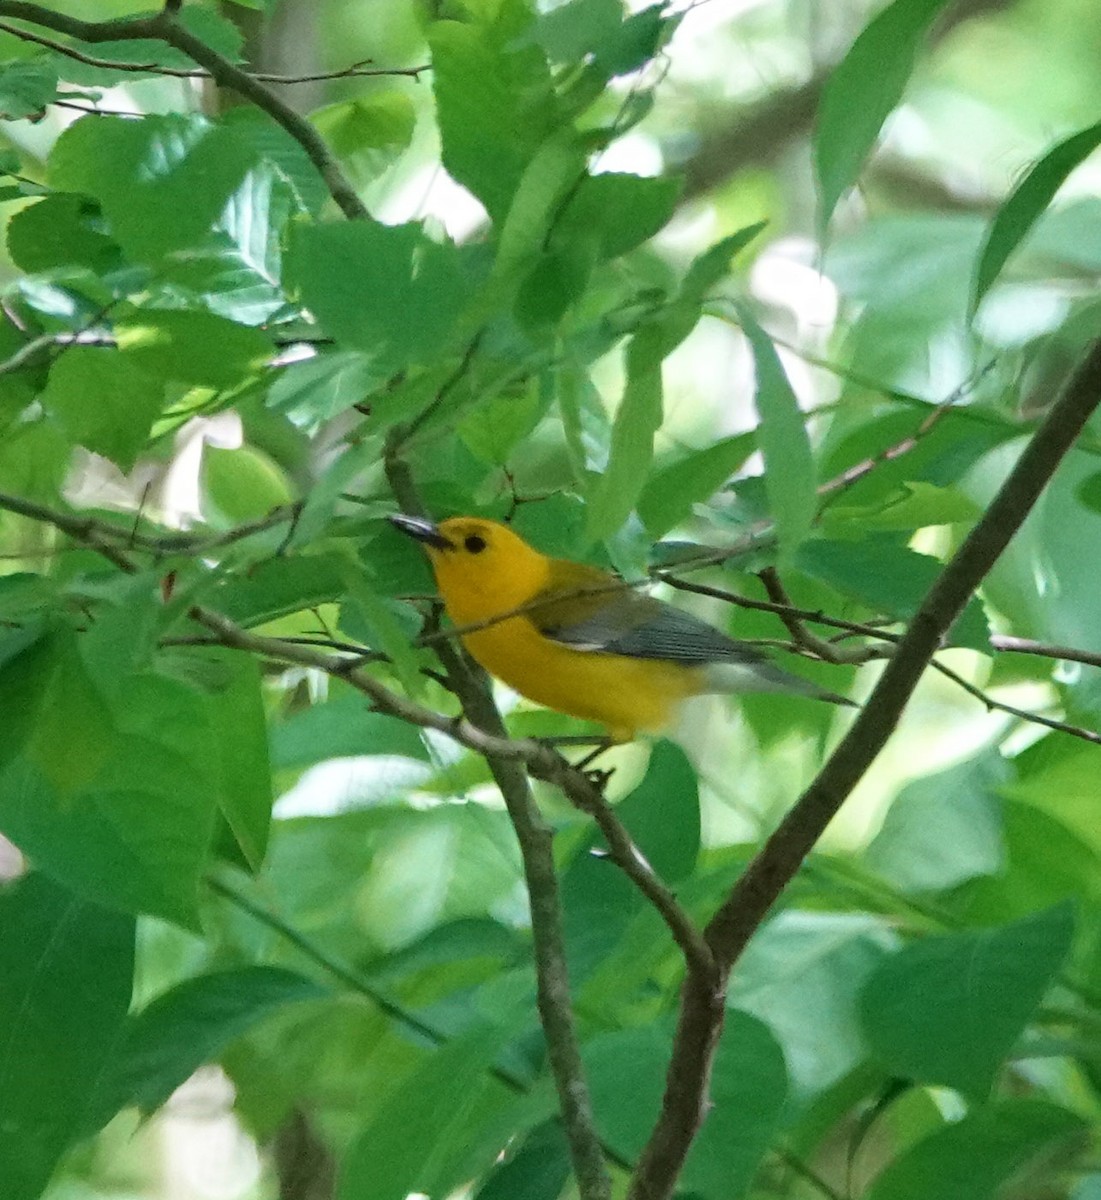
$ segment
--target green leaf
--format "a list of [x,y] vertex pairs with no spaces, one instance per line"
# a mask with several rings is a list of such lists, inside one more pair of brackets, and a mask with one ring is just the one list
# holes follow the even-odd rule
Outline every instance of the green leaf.
[[906,894],[948,889],[977,876],[997,874],[1005,865],[1002,829],[1002,812],[996,789],[1011,774],[1003,758],[992,750],[948,769],[923,775],[905,786],[891,804],[881,828],[864,853],[866,866]]
[[859,996],[865,981],[895,946],[895,940],[878,919],[859,913],[832,913],[785,910],[764,925],[754,937],[741,960],[729,992],[729,1005],[756,1017],[768,1026],[782,1048],[793,1090],[800,1101],[828,1089],[867,1059],[868,1050],[860,1017]]
[[1014,251],[1026,237],[1072,171],[1088,157],[1101,143],[1101,122],[1078,132],[1058,144],[1034,165],[999,209],[990,226],[976,269],[969,311],[974,313]]
[[204,521],[216,528],[227,528],[263,517],[274,509],[289,503],[294,499],[288,479],[278,464],[262,451],[248,445],[230,449],[208,445],[203,445],[200,478],[200,503]]
[[662,361],[688,336],[698,321],[706,293],[727,274],[732,257],[748,244],[763,226],[754,225],[727,237],[699,255],[690,267],[676,298],[662,315],[640,329],[629,342],[626,353],[626,387],[612,427],[610,454],[607,466],[594,485],[588,499],[587,534],[592,541],[606,538],[623,524],[643,490],[653,453],[653,438],[663,419]]
[[280,163],[264,162],[248,172],[229,198],[211,230],[184,253],[172,257],[159,268],[176,290],[190,293],[195,303],[231,320],[248,325],[262,325],[290,306],[281,288],[283,246],[282,241],[287,222],[304,211],[304,202],[287,178]]
[[374,387],[382,381],[383,375],[368,356],[359,351],[333,351],[281,368],[269,393],[268,402],[271,407],[305,423],[328,420],[358,403],[362,403]]
[[1052,1160],[1057,1151],[1082,1144],[1087,1136],[1087,1124],[1076,1114],[1039,1099],[1014,1099],[979,1108],[954,1124],[946,1126],[916,1144],[881,1173],[868,1193],[868,1200],[927,1200],[932,1196],[951,1196],[955,1200],[988,1200],[1005,1195],[1004,1185],[1030,1165]]
[[862,1002],[866,1033],[877,1056],[894,1074],[921,1082],[952,1086],[974,1097],[985,1097],[1003,1060],[1010,1053],[1067,954],[1074,928],[1071,907],[1065,904],[1001,927],[926,938],[899,951],[876,970],[864,988]]
[[153,378],[185,382],[219,389],[232,387],[258,372],[273,355],[272,343],[262,332],[208,312],[185,310],[172,311],[143,309],[115,324],[117,346],[128,361]]
[[522,38],[532,28],[532,15],[523,0],[503,0],[493,18],[465,23],[449,20],[434,22],[428,33],[444,167],[455,180],[470,190],[485,206],[495,225],[504,221],[524,171],[548,137],[558,129],[561,119],[546,59],[539,46]]
[[340,599],[344,592],[344,563],[338,555],[309,555],[305,556],[272,558],[260,563],[247,574],[239,574],[221,581],[210,593],[211,602],[238,624],[254,626],[327,602]]
[[1070,899],[1089,905],[1101,898],[1101,855],[1062,823],[1029,804],[1005,800],[1003,804],[1003,837],[1007,850],[1005,867],[999,874],[975,879],[964,890],[961,898],[969,918],[976,923],[1018,918]]
[[40,119],[44,115],[46,107],[57,97],[58,75],[55,65],[43,57],[5,62],[0,68],[0,120]]
[[81,267],[103,274],[118,261],[119,251],[113,241],[98,229],[96,206],[79,195],[59,193],[47,196],[17,212],[9,222],[7,236],[8,249],[15,264],[27,273]]
[[[832,541],[817,538],[804,542],[797,553],[796,566],[807,574],[828,584],[843,594],[858,600],[873,611],[899,619],[911,618],[942,569],[942,564],[930,556],[918,554],[888,535],[873,535],[855,541]],[[980,601],[973,598],[949,633],[950,643],[989,652],[989,630]]]
[[134,949],[134,920],[70,895],[37,872],[0,891],[0,1172],[5,1200],[39,1200],[62,1152],[79,1136],[92,1089],[113,1058],[131,996]]
[[683,751],[671,741],[661,740],[655,744],[643,781],[617,806],[617,812],[643,854],[660,877],[670,884],[688,878],[695,866],[700,847],[700,809],[696,774]]
[[156,264],[171,252],[189,249],[209,232],[257,160],[256,151],[233,130],[211,123],[198,115],[147,115],[139,121],[108,116],[80,119],[60,136],[49,160],[49,183],[58,190],[80,192],[98,199],[116,240],[134,261]]
[[[359,1131],[345,1159],[337,1192],[338,1200],[404,1200],[410,1192],[445,1193],[451,1189],[436,1186],[437,1179],[453,1180],[455,1160],[471,1149],[471,1142],[484,1138],[485,1123],[493,1119],[493,1109],[510,1108],[518,1115],[533,1102],[524,1103],[485,1072],[509,1037],[506,1027],[482,1025],[431,1054],[422,1065],[391,1090],[372,1119]],[[483,1170],[497,1155],[485,1146]]]
[[544,417],[552,399],[550,393],[542,390],[534,383],[524,390],[481,400],[466,413],[458,423],[457,432],[470,451],[489,464],[504,465],[513,451],[534,429]]
[[570,0],[546,13],[541,14],[532,35],[545,50],[552,62],[575,64],[583,60],[586,56],[597,52],[620,32],[624,17],[622,0]]
[[[683,1189],[706,1200],[735,1200],[744,1195],[776,1129],[787,1088],[786,1070],[779,1047],[763,1023],[741,1012],[730,1011],[727,1019],[713,1069],[709,1115],[691,1150],[682,1181]],[[651,1025],[599,1035],[582,1048],[590,1082],[598,1127],[604,1140],[620,1155],[632,1161],[640,1154],[660,1107],[669,1052],[667,1035]]]
[[164,403],[163,384],[146,374],[115,349],[89,346],[73,346],[54,361],[42,400],[43,407],[73,441],[113,461],[124,470],[130,470],[148,441],[153,421],[160,413]]
[[674,34],[684,13],[669,13],[667,4],[662,0],[629,16],[623,23],[618,33],[596,48],[595,59],[597,66],[610,78],[637,70],[657,54]]
[[565,196],[584,178],[585,156],[580,138],[568,129],[548,139],[533,156],[520,177],[505,218],[501,224],[491,281],[501,286],[515,278],[517,270],[531,262],[541,253]]
[[1100,754],[1098,748],[1057,736],[1042,738],[1014,759],[1018,777],[1004,787],[1004,793],[1011,798],[1026,802],[1059,821],[1084,841],[1097,854],[1101,855],[1101,826],[1096,819],[1096,780]]
[[209,674],[209,685],[202,694],[213,735],[218,783],[219,806],[249,867],[256,872],[262,865],[267,848],[273,801],[265,711],[261,691],[261,673],[257,659],[232,651],[212,648],[202,654],[202,660],[216,664],[218,670]]
[[418,224],[388,226],[369,220],[351,223],[294,227],[286,267],[289,282],[299,290],[303,303],[313,312],[323,329],[342,345],[370,353],[378,369],[392,375],[402,368],[438,360],[471,290],[455,245],[430,241]]
[[330,995],[321,985],[294,972],[271,966],[247,966],[194,977],[162,993],[128,1021],[103,1078],[96,1089],[86,1123],[86,1131],[97,1129],[124,1107],[135,1105],[144,1116],[153,1112],[203,1064],[214,1061],[229,1044],[274,1013],[288,1006]]
[[747,1193],[777,1131],[787,1095],[787,1072],[782,1051],[766,1025],[745,1013],[729,1010],[712,1071],[709,1114],[689,1154],[683,1177],[684,1187],[710,1200],[736,1200]]
[[690,515],[693,505],[712,497],[745,462],[757,445],[756,433],[746,433],[725,438],[702,450],[693,452],[653,472],[644,487],[638,502],[638,512],[652,538],[659,539]]
[[321,704],[313,705],[271,726],[271,765],[276,769],[300,769],[327,759],[365,755],[394,755],[426,762],[430,761],[423,736],[417,728],[395,717],[370,711],[369,702],[360,692],[337,695]]
[[831,76],[823,93],[814,140],[814,163],[821,196],[819,228],[824,231],[842,194],[854,184],[887,116],[896,106],[912,71],[919,44],[947,0],[895,0],[867,25]]
[[828,534],[842,536],[854,527],[873,532],[902,532],[975,520],[981,515],[981,509],[975,502],[956,488],[938,486],[922,481],[906,483],[874,504],[863,506],[834,504],[827,507],[818,525]]
[[518,1148],[514,1148],[507,1159],[497,1167],[474,1196],[474,1200],[559,1200],[571,1172],[569,1150],[560,1121],[552,1120],[541,1125],[528,1134]]
[[96,901],[130,911],[154,913],[185,924],[194,924],[198,890],[212,831],[216,785],[209,764],[211,736],[206,714],[189,688],[152,674],[125,675],[106,693],[84,663],[73,634],[62,631],[17,650],[0,668],[0,701],[6,711],[21,713],[21,720],[7,722],[0,745],[0,829],[47,873]]
[[742,308],[738,319],[753,351],[756,377],[755,404],[758,414],[757,442],[765,462],[764,482],[771,515],[775,523],[781,561],[789,561],[809,533],[817,506],[816,471],[804,417],[772,341],[749,314]]
[[314,111],[309,117],[335,153],[342,158],[350,159],[356,177],[362,181],[373,179],[387,170],[411,144],[416,121],[416,112],[409,95],[395,91],[389,91],[337,102]]
[[662,362],[668,352],[666,332],[659,326],[649,326],[637,333],[628,344],[626,355],[626,386],[612,428],[608,465],[596,481],[588,498],[587,533],[592,540],[608,537],[624,523],[641,493],[653,454],[653,438],[663,421],[663,395]]
[[600,259],[611,259],[624,255],[651,238],[667,224],[680,196],[683,181],[674,177],[646,177],[617,173],[605,173],[586,177],[571,198],[556,233],[563,240],[596,237]]

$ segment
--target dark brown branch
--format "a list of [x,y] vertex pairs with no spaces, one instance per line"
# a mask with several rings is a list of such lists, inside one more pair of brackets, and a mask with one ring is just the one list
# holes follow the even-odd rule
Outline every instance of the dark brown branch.
[[300,144],[323,178],[334,200],[349,219],[362,219],[370,214],[314,126],[280,99],[264,84],[214,50],[175,20],[171,5],[151,17],[90,22],[58,13],[26,0],[0,0],[0,17],[12,18],[55,31],[90,44],[122,40],[159,40],[181,51],[209,73],[217,84],[231,89],[252,102],[280,125]]
[[[910,697],[946,633],[1014,535],[1101,399],[1101,344],[1094,344],[999,490],[990,506],[938,577],[903,636],[868,701],[817,776],[755,856],[704,932],[726,979],[749,940],[827,826],[892,734]],[[724,1015],[725,989],[689,970],[685,983],[662,1110],[630,1186],[628,1200],[668,1200],[705,1112],[709,1077]]]

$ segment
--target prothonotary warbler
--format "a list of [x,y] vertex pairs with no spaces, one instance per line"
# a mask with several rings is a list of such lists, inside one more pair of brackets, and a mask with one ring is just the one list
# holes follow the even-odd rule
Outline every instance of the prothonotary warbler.
[[696,617],[620,583],[614,576],[593,566],[543,555],[503,524],[474,517],[455,517],[436,523],[417,517],[395,514],[390,521],[425,546],[448,617],[457,626],[482,625],[461,636],[471,656],[489,672],[527,698],[554,710],[604,724],[612,741],[631,741],[638,732],[662,732],[675,721],[680,703],[697,694],[748,691],[790,692],[839,704],[853,703],[776,667],[752,646],[732,639]]

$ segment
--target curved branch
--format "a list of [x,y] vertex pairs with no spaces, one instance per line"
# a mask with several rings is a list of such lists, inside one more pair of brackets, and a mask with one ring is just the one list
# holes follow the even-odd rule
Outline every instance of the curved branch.
[[61,33],[91,44],[124,40],[159,40],[181,51],[209,73],[216,83],[233,90],[265,112],[299,143],[321,175],[334,200],[348,219],[362,219],[369,216],[368,211],[315,127],[291,108],[263,83],[210,47],[174,19],[173,4],[151,17],[90,22],[58,13],[26,0],[0,0],[0,17],[14,18]]
[[[1024,520],[1101,399],[1101,341],[1092,347],[1001,487],[994,500],[930,589],[865,705],[825,765],[748,866],[706,928],[705,935],[726,979],[751,937],[838,810],[889,739],[911,695],[943,638]],[[690,970],[685,983],[663,1106],[630,1188],[628,1200],[668,1200],[705,1112],[709,1076],[724,1016],[725,986],[716,991]]]

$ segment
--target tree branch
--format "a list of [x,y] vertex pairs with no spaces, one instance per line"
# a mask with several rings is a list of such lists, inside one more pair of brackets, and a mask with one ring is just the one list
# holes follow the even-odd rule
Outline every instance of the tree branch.
[[[43,47],[70,59],[95,68],[130,73],[154,74],[165,77],[187,79],[211,79],[210,73],[203,69],[174,68],[153,62],[137,63],[121,60],[109,60],[86,54],[74,46],[44,36],[0,20],[0,30],[27,42]],[[343,69],[304,75],[284,75],[265,72],[249,72],[252,78],[267,83],[286,85],[353,78],[387,76],[402,76],[416,78],[430,68],[428,64],[405,68],[368,68],[367,63],[371,60],[363,60]]]
[[936,580],[907,629],[869,699],[819,773],[748,866],[706,928],[705,935],[719,963],[724,986],[717,988],[690,970],[686,978],[662,1109],[628,1192],[628,1200],[668,1200],[705,1113],[709,1076],[725,1012],[725,982],[751,937],[838,810],[889,739],[913,691],[943,638],[1016,532],[1101,399],[1101,341],[1093,345],[984,514]]
[[[484,742],[481,751],[504,801],[519,844],[529,902],[537,986],[537,1003],[580,1200],[610,1200],[611,1183],[596,1127],[588,1082],[582,1058],[570,991],[559,884],[553,856],[553,833],[536,806],[526,771],[514,754],[497,752]],[[451,689],[460,701],[468,730],[476,730],[478,737],[509,745],[504,725],[483,675],[474,672],[454,643],[446,642],[435,648]],[[411,472],[399,449],[406,432],[395,429],[384,451],[384,468],[396,500],[407,513],[424,512]],[[566,760],[545,747],[548,774]],[[478,344],[473,340],[458,370],[456,379],[466,370]]]
[[1088,665],[1101,667],[1101,653],[1093,652],[1062,645],[1052,644],[1004,635],[992,635],[990,642],[994,649],[1000,651],[1032,655],[1082,663]]
[[233,90],[265,112],[299,143],[321,175],[334,200],[348,219],[368,218],[368,211],[315,127],[291,108],[263,83],[210,47],[175,20],[176,5],[168,4],[155,16],[92,22],[58,13],[26,0],[0,0],[0,17],[14,18],[67,35],[90,44],[123,40],[159,40],[181,51],[209,73],[216,83]]

